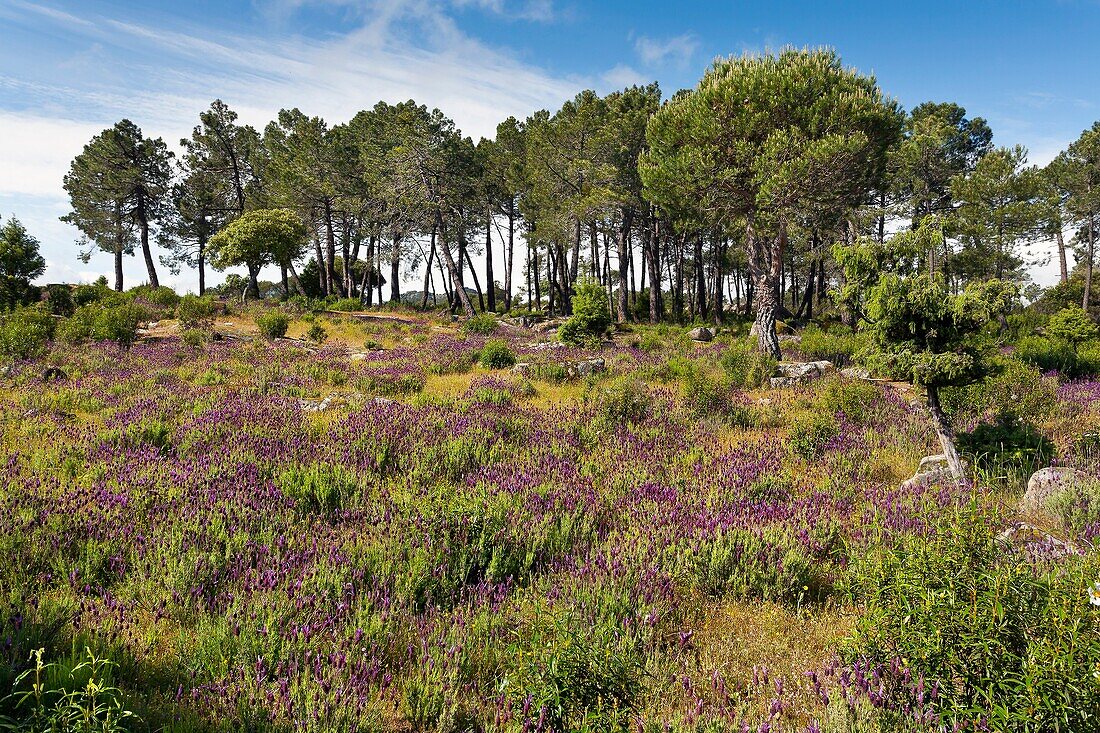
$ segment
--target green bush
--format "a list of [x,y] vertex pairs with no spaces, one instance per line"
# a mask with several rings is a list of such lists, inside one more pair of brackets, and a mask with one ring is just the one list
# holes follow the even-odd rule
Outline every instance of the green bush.
[[701,368],[692,368],[685,374],[683,404],[694,418],[717,418],[737,427],[749,427],[755,422],[753,412],[749,405],[738,397],[727,376],[718,377]]
[[941,393],[944,409],[953,420],[997,415],[1001,413],[1014,412],[1038,420],[1050,414],[1057,402],[1057,381],[1044,376],[1041,368],[1013,357],[999,357],[992,362],[994,373],[984,381],[962,387],[947,387]]
[[1024,362],[1034,365],[1045,372],[1050,371],[1056,371],[1069,376],[1075,376],[1077,372],[1077,354],[1071,343],[1061,339],[1038,336],[1030,336],[1022,339],[1016,344],[1015,355]]
[[558,330],[559,339],[565,343],[574,345],[587,344],[594,345],[599,343],[606,334],[611,324],[607,291],[595,281],[586,280],[578,283],[576,292],[572,300],[572,315]]
[[216,310],[216,305],[213,299],[207,296],[201,297],[190,294],[181,297],[176,307],[176,318],[184,329],[212,328]]
[[488,313],[483,313],[467,319],[461,326],[461,330],[466,333],[486,335],[493,333],[497,328],[498,324],[497,319],[492,315]]
[[148,285],[143,285],[132,289],[129,293],[133,298],[142,300],[151,305],[164,309],[172,309],[178,304],[180,297],[174,290],[168,287],[164,286],[153,287]]
[[343,298],[337,300],[328,307],[331,310],[346,312],[352,312],[362,310],[363,304],[359,298]]
[[788,443],[791,450],[795,455],[807,460],[813,459],[821,454],[831,441],[839,436],[839,427],[833,414],[820,411],[814,411],[799,415],[792,420],[788,435]]
[[316,464],[307,466],[301,465],[293,465],[283,470],[275,476],[275,484],[284,495],[295,501],[299,511],[306,513],[319,513],[325,516],[331,517],[343,508],[359,494],[359,484],[356,474],[337,465]]
[[1051,317],[1046,327],[1046,331],[1051,337],[1065,341],[1075,346],[1084,342],[1096,339],[1100,333],[1100,329],[1083,309],[1076,307],[1069,307],[1058,312]]
[[770,529],[761,534],[750,530],[732,529],[704,544],[696,555],[694,561],[694,574],[696,582],[704,593],[717,598],[767,600],[796,605],[806,602],[823,600],[831,589],[826,574],[806,553],[802,545],[785,531]]
[[811,360],[829,360],[838,367],[846,367],[867,345],[868,340],[865,335],[854,333],[846,326],[833,326],[827,332],[814,323],[802,330],[796,350]]
[[194,348],[200,348],[211,341],[213,334],[209,331],[197,328],[192,328],[181,331],[180,336],[180,342],[185,345]]
[[1022,338],[1032,335],[1037,331],[1045,327],[1049,320],[1048,316],[1035,309],[1028,307],[1019,312],[1008,315],[1005,320],[1007,332],[1012,341],[1017,341]]
[[1090,481],[1083,484],[1073,484],[1051,498],[1049,506],[1053,514],[1062,521],[1063,526],[1077,533],[1100,536],[1100,481]]
[[262,336],[268,340],[274,340],[285,336],[289,326],[289,318],[282,312],[275,310],[270,310],[256,317],[255,322]]
[[54,315],[66,317],[70,316],[74,310],[75,306],[72,291],[69,286],[60,284],[49,285],[46,291],[46,305],[50,313]]
[[1030,424],[1021,420],[1013,411],[998,414],[993,422],[982,422],[971,431],[960,433],[957,437],[957,446],[960,452],[967,454],[972,460],[975,467],[1001,475],[1027,475],[1049,464],[1055,453],[1054,443]]
[[648,417],[651,413],[654,401],[653,396],[644,383],[637,379],[620,378],[601,386],[590,385],[586,390],[584,397],[585,403],[590,406],[595,416],[593,422],[601,428],[610,429],[622,425],[639,423]]
[[980,718],[983,729],[1001,731],[1063,731],[1094,730],[1100,711],[1100,698],[1093,675],[1100,656],[1100,611],[1089,603],[1088,589],[1098,575],[1097,557],[1068,558],[1053,567],[1033,562],[1026,553],[1006,553],[993,538],[1001,523],[974,506],[962,510],[932,536],[904,536],[882,554],[859,555],[850,572],[857,599],[865,608],[845,649],[848,659],[867,665],[903,665],[906,679],[881,690],[883,699],[901,704],[914,702],[917,691],[913,686],[918,679],[924,692],[936,688],[938,696],[925,699],[936,719],[927,725],[928,730],[975,729]]
[[480,351],[479,358],[479,362],[482,367],[489,369],[500,369],[512,367],[516,362],[516,357],[505,341],[496,339],[487,342]]
[[44,309],[37,307],[24,307],[4,316],[0,316],[0,353],[9,358],[26,359],[41,355],[46,349],[47,344],[54,334],[55,323],[53,317]]
[[115,295],[114,291],[104,285],[80,285],[73,289],[72,298],[75,305],[79,307],[91,303],[108,298]]
[[873,383],[861,380],[851,380],[838,377],[830,377],[819,382],[819,389],[815,404],[821,412],[832,414],[840,412],[853,421],[859,423],[866,421],[869,409],[876,401],[880,394],[880,388]]
[[308,340],[317,344],[322,344],[328,339],[328,332],[320,323],[314,322],[307,331],[306,336]]
[[760,351],[751,343],[747,340],[738,340],[729,346],[721,355],[720,362],[735,387],[743,389],[753,389],[766,385],[771,376],[775,375],[776,367],[776,361],[771,356]]
[[91,302],[76,309],[71,317],[62,323],[58,330],[58,338],[69,343],[82,343],[88,341],[113,341],[124,347],[130,345],[136,340],[138,325],[149,317],[148,311],[138,304],[113,298]]

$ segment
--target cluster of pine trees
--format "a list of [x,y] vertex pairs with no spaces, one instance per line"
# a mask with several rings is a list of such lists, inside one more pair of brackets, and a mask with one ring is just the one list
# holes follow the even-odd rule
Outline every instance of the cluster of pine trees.
[[[595,280],[613,292],[617,319],[721,319],[730,309],[756,314],[763,348],[776,351],[774,321],[787,315],[807,318],[841,274],[832,256],[833,247],[865,237],[882,242],[893,229],[933,222],[942,241],[919,265],[944,277],[956,291],[968,283],[995,278],[1026,282],[1027,244],[1055,240],[1064,281],[1070,276],[1066,248],[1077,247],[1087,308],[1100,203],[1100,122],[1043,169],[1029,165],[1022,147],[994,148],[990,126],[955,103],[924,103],[905,113],[872,78],[845,67],[830,50],[788,50],[776,55],[734,57],[716,62],[693,90],[682,90],[665,102],[656,83],[603,95],[585,90],[559,109],[501,121],[493,140],[465,137],[443,113],[412,102],[381,103],[336,126],[296,110],[284,110],[261,131],[245,124],[220,100],[205,111],[178,156],[126,119],[90,140],[63,181],[73,210],[64,218],[84,232],[84,258],[99,249],[115,256],[115,288],[122,289],[122,257],[141,251],[151,285],[158,285],[156,245],[162,267],[198,269],[200,293],[206,286],[206,267],[234,264],[208,250],[215,234],[250,210],[284,209],[296,212],[308,232],[304,248],[282,247],[264,261],[281,267],[284,292],[358,298],[368,304],[402,300],[402,284],[416,271],[425,275],[415,288],[424,307],[441,290],[453,310],[490,309],[525,307],[567,314],[579,279]],[[485,262],[479,273],[471,253]]]

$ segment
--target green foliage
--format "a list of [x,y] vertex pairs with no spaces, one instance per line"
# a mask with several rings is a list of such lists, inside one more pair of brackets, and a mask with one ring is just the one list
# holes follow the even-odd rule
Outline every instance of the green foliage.
[[653,395],[642,381],[624,377],[603,385],[589,385],[584,394],[585,403],[590,407],[594,415],[594,423],[602,429],[614,429],[619,426],[635,424],[647,418],[651,413],[654,403]]
[[300,257],[308,240],[308,229],[297,214],[289,209],[257,209],[244,213],[210,238],[208,249],[211,265],[217,269],[223,270],[233,266],[244,266],[248,269],[250,286],[254,296],[259,296],[256,279],[261,268],[269,264],[287,265]]
[[1022,338],[1032,335],[1045,327],[1050,318],[1034,307],[1027,307],[1017,312],[1009,314],[1004,321],[1010,341],[1017,341]]
[[1021,420],[1015,412],[1005,412],[997,415],[994,421],[980,423],[972,431],[961,433],[957,436],[957,444],[960,451],[969,455],[976,467],[996,474],[1013,476],[1026,475],[1048,465],[1055,454],[1054,444],[1031,424]]
[[43,309],[27,307],[5,315],[0,315],[0,354],[13,359],[26,359],[41,355],[45,350],[54,333],[55,323],[50,314]]
[[136,339],[138,326],[143,321],[148,319],[148,312],[142,307],[131,302],[113,300],[95,301],[77,308],[73,315],[58,327],[58,336],[60,340],[70,343],[83,343],[89,341],[113,341],[124,347],[131,345]]
[[86,648],[84,658],[66,671],[60,664],[43,662],[44,649],[38,649],[31,656],[34,665],[19,675],[12,686],[12,692],[3,703],[11,703],[18,718],[6,721],[0,715],[0,726],[14,731],[72,733],[121,733],[130,729],[130,723],[137,717],[124,707],[121,691],[112,685],[113,672],[117,665],[109,659],[98,657]]
[[171,288],[164,286],[153,287],[146,284],[130,289],[129,294],[135,299],[139,299],[150,305],[160,309],[169,310],[174,308],[180,302],[180,296]]
[[114,292],[105,285],[99,284],[91,285],[78,285],[73,290],[72,299],[74,303],[78,307],[114,296]]
[[487,342],[480,351],[479,356],[479,362],[481,366],[487,369],[502,369],[512,367],[516,362],[516,356],[505,341],[499,339],[495,339]]
[[496,317],[488,313],[482,313],[467,319],[461,324],[461,330],[466,333],[488,335],[492,333],[497,329],[498,323]]
[[858,423],[864,422],[869,417],[869,410],[879,397],[879,388],[873,383],[861,380],[852,380],[834,377],[821,380],[815,405],[820,412],[829,414],[842,413],[851,420]]
[[346,312],[355,312],[363,309],[363,304],[359,298],[341,298],[332,303],[328,308],[331,310]]
[[216,310],[216,305],[212,297],[206,296],[201,297],[190,294],[181,297],[176,307],[176,317],[183,329],[208,329],[212,328]]
[[999,357],[990,361],[995,373],[982,382],[964,386],[947,388],[943,392],[943,403],[945,411],[954,418],[963,417],[974,418],[1011,412],[1026,416],[1034,420],[1042,419],[1051,413],[1057,401],[1057,380],[1045,377],[1039,368],[1018,358],[1008,357]]
[[[907,537],[883,554],[864,556],[852,571],[857,594],[866,608],[847,647],[848,656],[875,664],[902,663],[911,679],[923,678],[923,690],[938,689],[938,696],[930,703],[940,725],[970,725],[981,718],[991,731],[1088,730],[1100,714],[1100,700],[1092,677],[1100,651],[1100,613],[1089,605],[1088,587],[1096,579],[1096,559],[1068,559],[1055,569],[1034,564],[1023,554],[1005,554],[992,537],[999,523],[975,508],[963,509],[950,524],[929,537]],[[913,687],[884,690],[887,698],[915,703]]]
[[54,284],[47,287],[46,292],[46,306],[51,314],[65,317],[70,316],[75,308],[75,304],[72,295],[72,291],[69,286],[60,284]]
[[746,340],[738,340],[731,344],[721,355],[720,362],[734,387],[745,389],[753,389],[766,385],[771,376],[776,373],[776,360],[769,355],[761,352]]
[[1025,363],[1031,364],[1045,372],[1055,371],[1070,377],[1078,375],[1078,356],[1076,351],[1070,343],[1064,340],[1042,336],[1031,336],[1021,339],[1016,345],[1014,354]]
[[1100,335],[1100,329],[1087,313],[1079,307],[1068,307],[1051,316],[1045,330],[1052,338],[1064,340],[1075,347],[1084,342],[1094,340]]
[[180,341],[185,345],[195,348],[200,348],[212,341],[213,335],[211,332],[200,328],[191,328],[180,331]]
[[724,374],[717,376],[702,368],[688,369],[684,377],[684,405],[694,418],[717,418],[737,427],[750,427],[754,422],[754,416],[751,408],[736,392],[729,377]]
[[608,295],[606,290],[595,281],[583,280],[578,285],[572,300],[572,315],[559,329],[558,334],[560,341],[569,344],[598,344],[612,324],[608,303]]
[[262,336],[268,340],[274,340],[286,336],[290,321],[287,315],[277,310],[269,310],[255,317],[255,322]]
[[313,322],[306,333],[306,338],[313,343],[320,344],[324,343],[328,337],[328,332],[319,322]]
[[1063,526],[1077,533],[1084,533],[1091,538],[1100,535],[1100,481],[1091,480],[1084,482],[1071,482],[1069,486],[1051,498],[1048,506],[1053,514],[1061,520]]
[[784,531],[770,529],[761,534],[750,530],[732,529],[703,544],[694,560],[694,580],[706,594],[713,597],[735,599],[759,599],[781,602],[794,606],[806,602],[823,600],[830,590],[830,583],[820,567],[807,554],[801,544]]
[[788,444],[793,454],[806,460],[810,460],[821,454],[832,440],[838,437],[840,429],[835,417],[831,413],[819,411],[813,411],[808,413],[802,413],[791,420],[788,436]]
[[845,367],[859,354],[867,348],[868,340],[865,334],[854,333],[846,326],[834,326],[825,331],[814,323],[800,332],[797,350],[810,360],[828,360],[838,367]]
[[285,496],[295,501],[299,511],[307,513],[318,513],[327,517],[333,517],[350,502],[358,496],[360,490],[357,474],[336,465],[318,463],[311,465],[294,465],[283,469],[274,478],[275,484]]
[[39,252],[39,243],[16,218],[12,217],[0,227],[0,310],[13,308],[18,305],[28,303],[33,292],[30,283],[45,271],[45,261]]

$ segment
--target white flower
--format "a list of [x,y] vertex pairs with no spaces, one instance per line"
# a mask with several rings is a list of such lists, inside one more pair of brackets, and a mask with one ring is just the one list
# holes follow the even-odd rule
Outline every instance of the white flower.
[[1089,587],[1089,600],[1092,605],[1100,606],[1100,581]]

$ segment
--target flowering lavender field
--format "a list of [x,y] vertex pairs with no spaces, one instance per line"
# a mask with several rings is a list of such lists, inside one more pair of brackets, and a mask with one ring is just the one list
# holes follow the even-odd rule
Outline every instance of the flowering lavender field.
[[[475,365],[486,338],[420,323],[379,329],[390,349],[353,353],[347,346],[225,341],[193,348],[172,337],[133,345],[58,346],[38,360],[17,363],[0,396],[0,664],[2,692],[39,647],[64,670],[89,647],[116,663],[111,676],[140,730],[759,731],[928,730],[959,720],[994,729],[1020,711],[998,710],[996,661],[1007,653],[933,623],[922,635],[945,633],[943,650],[987,671],[968,704],[933,678],[943,659],[913,657],[893,636],[888,598],[902,579],[917,599],[971,557],[977,564],[1012,515],[1020,485],[980,477],[974,485],[927,484],[898,488],[923,456],[936,451],[926,414],[896,388],[831,376],[792,390],[739,389],[718,377],[728,342],[693,346],[672,329],[603,349],[607,372],[585,379],[563,378],[562,365],[595,355],[581,349],[539,348],[526,333],[505,336],[527,375]],[[1025,626],[1041,686],[1073,686],[1061,703],[1095,715],[1098,615],[1086,592],[1100,565],[1088,542],[1100,528],[1090,524],[1075,535],[1075,553],[1053,560],[1024,552],[989,560],[1016,589],[1044,583]],[[1044,427],[1068,461],[1077,435],[1100,422],[1100,385],[1042,380],[1031,387],[1052,400]],[[817,441],[793,441],[794,428],[823,418],[830,424]],[[47,364],[66,376],[43,383]],[[1065,715],[1063,731],[1087,719]]]

